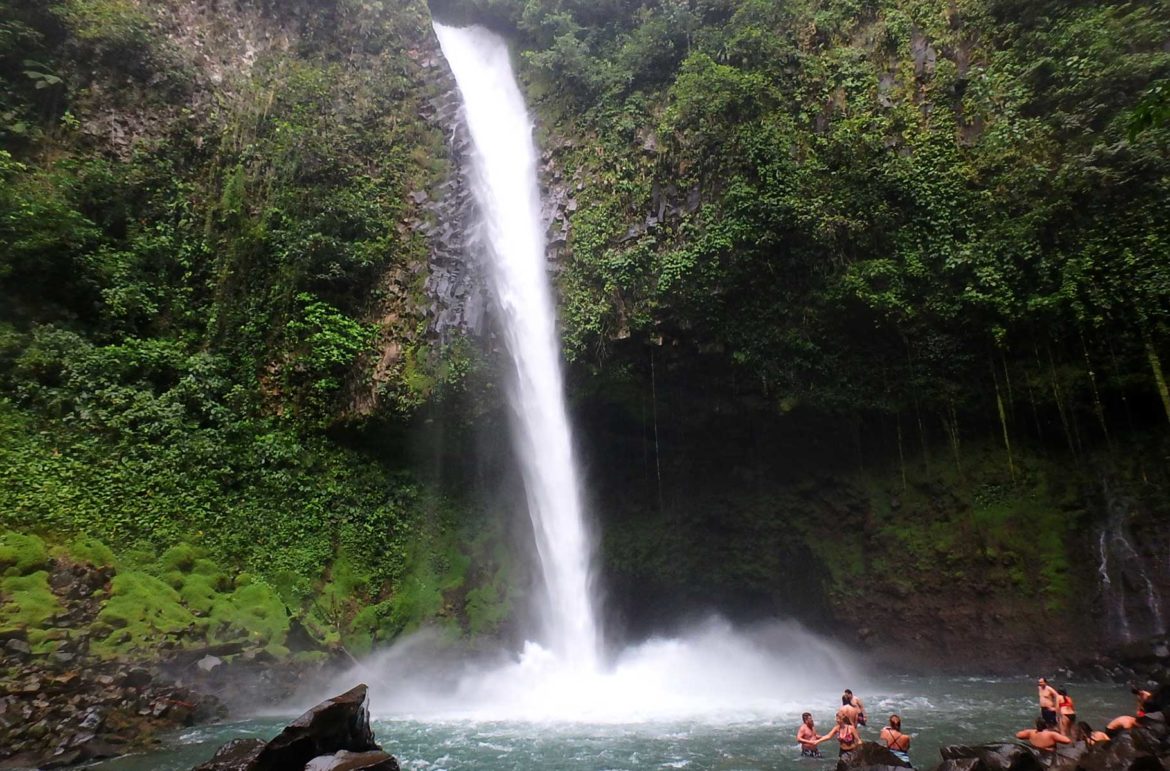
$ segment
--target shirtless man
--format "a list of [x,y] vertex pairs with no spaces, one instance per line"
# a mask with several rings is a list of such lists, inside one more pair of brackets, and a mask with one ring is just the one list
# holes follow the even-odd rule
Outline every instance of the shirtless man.
[[845,689],[843,695],[849,698],[849,702],[856,710],[856,725],[863,728],[867,723],[864,705],[861,700],[854,696],[853,692],[849,689]]
[[802,724],[798,730],[796,738],[801,748],[801,753],[802,757],[812,757],[817,758],[822,757],[819,751],[818,745],[818,741],[821,737],[816,733],[814,721],[810,713],[807,712],[802,714]]
[[1049,724],[1041,717],[1036,720],[1035,729],[1027,729],[1017,732],[1016,738],[1028,741],[1031,746],[1043,753],[1055,753],[1059,744],[1072,744],[1071,739],[1056,731],[1051,729]]
[[842,719],[847,717],[851,725],[857,726],[858,722],[859,710],[853,703],[853,698],[851,694],[847,692],[842,697],[842,705],[838,710],[836,714],[836,720],[838,724],[841,723]]
[[1058,726],[1057,707],[1059,696],[1055,688],[1050,685],[1045,678],[1042,677],[1037,680],[1039,705],[1041,717],[1050,727],[1054,728]]

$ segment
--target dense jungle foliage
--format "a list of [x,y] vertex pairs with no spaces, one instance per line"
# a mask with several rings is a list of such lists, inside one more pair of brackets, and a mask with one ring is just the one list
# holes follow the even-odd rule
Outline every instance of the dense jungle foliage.
[[[570,174],[580,167],[590,175],[574,224],[565,294],[566,339],[571,356],[598,362],[626,335],[716,355],[785,410],[804,403],[830,411],[992,415],[1010,399],[1088,416],[1124,392],[1165,393],[1161,363],[1168,333],[1168,98],[1170,83],[1170,8],[1163,2],[1067,2],[856,0],[610,2],[459,0],[438,4],[449,15],[485,20],[519,40],[534,97],[562,132],[584,140],[561,154]],[[669,215],[693,189],[702,194],[700,209]]]
[[[73,538],[96,538],[115,549],[95,552],[120,569],[111,604],[124,604],[109,640],[112,651],[151,646],[160,636],[180,633],[198,618],[212,640],[255,631],[242,621],[215,622],[210,600],[219,592],[227,608],[238,585],[264,586],[318,637],[361,646],[447,612],[443,592],[460,586],[491,528],[481,522],[468,531],[462,505],[411,471],[406,447],[375,453],[344,437],[371,412],[352,405],[379,403],[393,431],[442,386],[446,365],[429,352],[423,316],[409,301],[387,308],[387,296],[418,299],[427,253],[421,239],[400,227],[408,193],[445,175],[443,140],[418,114],[431,92],[415,59],[430,46],[430,19],[422,3],[321,2],[241,4],[230,9],[185,2],[139,3],[128,0],[0,1],[0,533],[0,572],[7,571],[0,618],[35,620],[44,612],[45,559],[16,559],[36,532],[68,558]],[[457,609],[460,620],[481,632],[498,624],[508,597],[495,583],[490,554],[486,576]],[[374,379],[368,373],[388,340],[411,354]],[[266,628],[260,640],[279,649],[290,622],[282,609],[283,627]]]
[[[1165,433],[1170,407],[1162,364],[1170,337],[1170,5],[1164,2],[1018,2],[1014,0],[686,0],[591,2],[568,0],[432,0],[439,17],[487,24],[513,39],[543,140],[574,203],[561,276],[564,336],[582,407],[597,435],[592,457],[600,479],[618,479],[605,502],[608,566],[625,588],[664,601],[682,588],[721,606],[748,588],[781,611],[825,591],[840,619],[924,587],[947,586],[942,604],[973,608],[1034,591],[1052,612],[1096,613],[1088,538],[1110,515],[1109,496],[1125,490],[1133,523],[1165,520]],[[634,462],[610,460],[616,446]],[[629,615],[653,614],[651,601]]]
[[[867,578],[903,593],[929,583],[945,551],[947,578],[960,581],[994,558],[995,592],[1038,587],[1055,610],[1085,587],[1072,577],[1083,497],[1061,470],[1129,453],[1121,477],[1161,481],[1170,401],[1162,368],[1170,330],[1170,10],[1166,1],[931,0],[431,0],[438,18],[486,23],[511,38],[554,176],[545,181],[575,202],[559,275],[563,335],[586,452],[600,484],[592,496],[611,515],[604,541],[615,587],[672,588],[704,581],[729,595],[747,588],[787,603],[798,595],[846,608]],[[449,171],[445,136],[425,115],[442,80],[427,61],[435,46],[422,0],[254,0],[227,4],[168,0],[0,0],[0,532],[0,623],[33,624],[51,610],[44,570],[49,556],[118,565],[107,648],[114,654],[195,625],[216,641],[244,631],[280,650],[292,614],[316,636],[360,648],[437,616],[462,633],[497,632],[515,604],[515,580],[499,529],[464,477],[448,486],[410,451],[412,429],[463,409],[469,376],[483,360],[470,345],[439,346],[428,331],[425,238],[410,226],[414,191],[434,191]],[[805,488],[735,491],[695,470],[703,465],[754,479],[814,471],[854,473],[822,497]],[[843,512],[862,523],[835,550],[823,546]],[[911,568],[876,552],[892,544],[912,555]],[[1047,534],[1028,551],[1025,523],[1041,523]],[[244,619],[240,596],[265,611]],[[932,527],[900,534],[925,517]]]

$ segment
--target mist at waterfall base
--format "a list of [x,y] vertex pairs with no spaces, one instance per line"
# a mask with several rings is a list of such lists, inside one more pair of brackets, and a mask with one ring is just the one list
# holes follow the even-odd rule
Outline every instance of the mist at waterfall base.
[[592,541],[582,506],[571,433],[564,402],[553,302],[549,285],[531,118],[513,75],[509,52],[503,40],[484,29],[436,26],[436,34],[459,87],[472,150],[464,171],[479,213],[466,236],[489,284],[495,317],[508,354],[507,391],[511,408],[511,435],[525,493],[518,515],[530,517],[541,577],[532,638],[518,653],[505,651],[471,661],[445,660],[442,644],[423,633],[374,656],[334,686],[342,689],[353,679],[370,683],[374,715],[436,720],[620,723],[669,719],[761,719],[800,706],[822,683],[845,684],[854,678],[844,651],[817,638],[790,621],[739,631],[717,618],[701,623],[683,638],[651,640],[603,659],[591,577]]

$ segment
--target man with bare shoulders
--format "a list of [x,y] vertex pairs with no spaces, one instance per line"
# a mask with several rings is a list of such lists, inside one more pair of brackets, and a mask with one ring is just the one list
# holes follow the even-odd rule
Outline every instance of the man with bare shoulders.
[[804,757],[813,757],[818,758],[822,757],[818,747],[818,741],[821,737],[816,733],[814,721],[810,713],[807,712],[802,714],[802,724],[798,730],[796,738],[801,748],[801,755]]
[[1016,738],[1027,741],[1033,747],[1043,753],[1055,753],[1059,744],[1071,744],[1072,740],[1057,731],[1052,730],[1044,718],[1037,718],[1034,729],[1027,729],[1017,732]]
[[845,689],[842,697],[848,697],[850,705],[856,710],[856,725],[863,728],[867,723],[866,715],[864,706],[861,700],[854,695],[851,689]]
[[1059,696],[1056,690],[1047,682],[1046,678],[1040,677],[1037,682],[1039,703],[1041,718],[1046,722],[1048,726],[1054,728],[1058,726],[1057,707]]
[[836,722],[840,724],[843,718],[848,718],[850,724],[856,726],[858,721],[859,710],[854,706],[851,694],[846,693],[842,697],[842,705],[838,710],[836,714]]

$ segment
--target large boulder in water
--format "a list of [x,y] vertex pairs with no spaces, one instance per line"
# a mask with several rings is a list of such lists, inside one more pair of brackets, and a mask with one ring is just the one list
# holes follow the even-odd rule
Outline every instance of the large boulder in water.
[[835,771],[891,771],[911,767],[896,756],[886,746],[873,742],[863,742],[857,749],[838,761]]
[[972,757],[973,758],[952,759],[946,760],[934,767],[933,771],[987,771],[987,767],[980,758]]
[[384,752],[376,751],[357,753],[341,751],[332,755],[316,757],[304,767],[304,771],[400,771],[400,767],[395,758]]
[[[289,769],[304,769],[308,764],[320,762],[313,768],[331,771],[390,771],[399,765],[376,744],[369,722],[367,685],[362,684],[345,693],[318,704],[286,727],[277,737],[265,744],[257,740],[236,740],[222,747],[209,762],[198,767],[193,771],[285,771]],[[342,758],[337,756],[342,752],[350,753]]]
[[971,770],[990,771],[1041,771],[1045,768],[1036,751],[1025,745],[1013,743],[1002,744],[966,745],[955,745],[944,747],[940,751],[944,764],[948,761],[957,761],[976,760],[980,762],[970,766]]
[[211,760],[197,767],[194,771],[247,771],[266,744],[262,739],[234,739],[219,748]]

